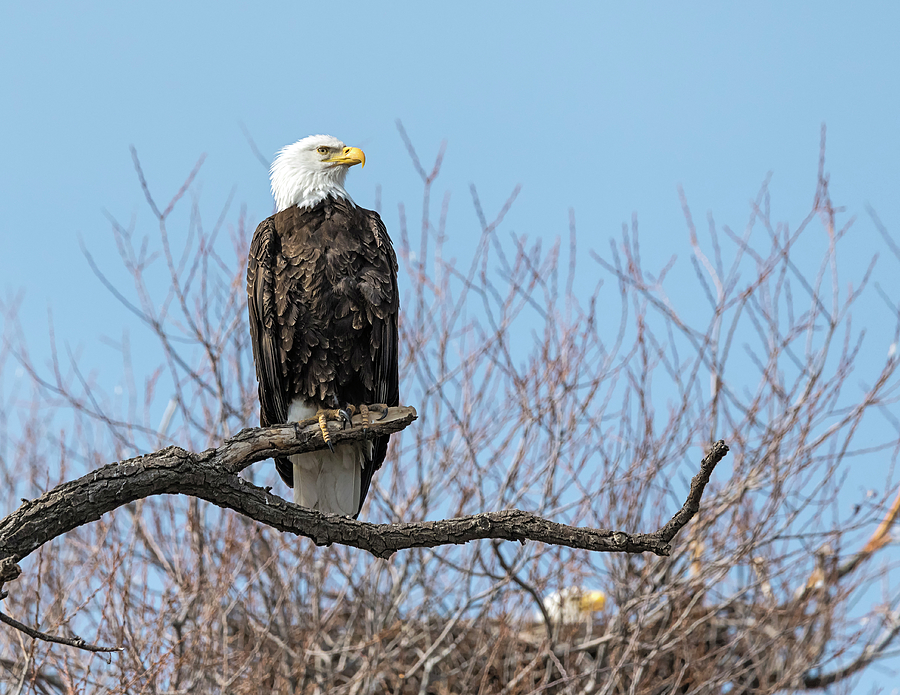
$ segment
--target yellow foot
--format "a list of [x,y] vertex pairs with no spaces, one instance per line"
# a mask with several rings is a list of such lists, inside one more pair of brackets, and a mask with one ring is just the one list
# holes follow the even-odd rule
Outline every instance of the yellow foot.
[[337,409],[319,409],[316,416],[323,439],[328,446],[331,452],[334,453],[334,448],[331,440],[331,436],[327,426],[327,419],[339,420],[347,424],[350,420],[349,414],[345,411]]
[[368,428],[372,421],[370,413],[373,411],[381,413],[376,421],[384,420],[388,413],[388,406],[384,404],[362,404],[355,406],[349,403],[343,412],[351,416],[358,413],[361,418],[361,423],[365,437],[368,436]]

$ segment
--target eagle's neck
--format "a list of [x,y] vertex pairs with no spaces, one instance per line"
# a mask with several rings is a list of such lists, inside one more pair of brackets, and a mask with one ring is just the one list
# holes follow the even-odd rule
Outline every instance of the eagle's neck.
[[311,170],[289,157],[278,157],[271,167],[271,188],[279,212],[296,205],[300,208],[310,208],[328,199],[342,199],[355,206],[355,204],[343,186],[347,173],[347,167],[339,166],[324,170]]

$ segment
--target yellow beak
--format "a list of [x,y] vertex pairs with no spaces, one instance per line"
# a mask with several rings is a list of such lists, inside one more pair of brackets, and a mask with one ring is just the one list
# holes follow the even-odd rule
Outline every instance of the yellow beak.
[[582,611],[592,613],[598,611],[602,611],[606,602],[606,597],[604,593],[600,591],[589,591],[582,594],[580,598],[581,609]]
[[351,166],[357,164],[361,164],[364,168],[366,159],[365,155],[361,149],[354,147],[345,147],[340,154],[324,161],[336,164]]

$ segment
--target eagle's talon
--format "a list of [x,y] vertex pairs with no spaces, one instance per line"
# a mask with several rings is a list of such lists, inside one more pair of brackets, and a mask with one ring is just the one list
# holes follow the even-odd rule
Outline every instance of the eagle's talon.
[[374,404],[369,406],[369,410],[377,410],[381,411],[380,416],[375,420],[380,421],[385,420],[387,416],[389,411],[389,407],[384,404]]
[[328,446],[329,450],[334,454],[334,448],[332,443],[330,434],[327,427],[327,418],[330,413],[327,411],[320,409],[317,413],[318,424],[324,441]]
[[368,438],[368,430],[370,422],[369,409],[367,405],[361,404],[359,408],[362,421],[363,433],[365,438]]
[[341,409],[338,411],[340,415],[343,422],[342,430],[347,428],[348,424],[352,429],[352,416],[349,407],[346,409]]

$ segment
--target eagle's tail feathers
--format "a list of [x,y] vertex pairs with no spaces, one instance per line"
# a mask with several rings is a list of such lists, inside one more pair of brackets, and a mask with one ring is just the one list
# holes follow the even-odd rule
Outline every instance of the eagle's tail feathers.
[[359,510],[360,493],[362,478],[363,453],[359,445],[350,444],[335,447],[334,453],[323,451],[311,452],[290,457],[293,463],[294,481],[293,495],[295,503],[308,508],[324,512],[355,516]]

